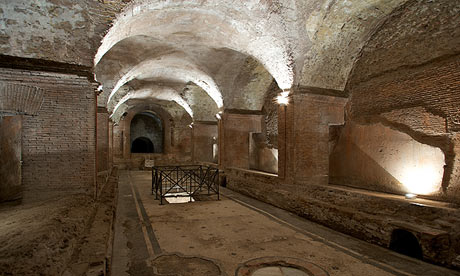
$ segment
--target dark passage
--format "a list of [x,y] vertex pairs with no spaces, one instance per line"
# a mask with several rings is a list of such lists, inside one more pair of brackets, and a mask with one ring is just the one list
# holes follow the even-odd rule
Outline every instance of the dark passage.
[[390,244],[390,249],[397,252],[414,258],[421,259],[423,256],[421,248],[417,239],[411,232],[401,229],[397,229],[393,231]]
[[152,153],[154,152],[154,148],[153,144],[151,140],[145,137],[140,137],[136,139],[135,139],[132,144],[131,147],[131,152],[134,153]]

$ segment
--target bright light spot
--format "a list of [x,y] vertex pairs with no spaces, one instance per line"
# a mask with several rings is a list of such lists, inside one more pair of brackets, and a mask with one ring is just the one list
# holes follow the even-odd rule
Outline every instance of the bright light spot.
[[221,120],[221,115],[222,114],[218,113],[215,115],[218,120]]
[[281,92],[276,98],[277,103],[281,105],[288,105],[289,101],[289,91],[285,92]]
[[410,193],[409,193],[405,195],[405,198],[408,199],[413,199],[417,198],[417,195]]
[[406,168],[402,177],[401,182],[406,188],[408,192],[413,194],[420,195],[424,195],[431,194],[437,191],[440,183],[439,182],[440,176],[442,180],[442,171],[437,170],[434,166],[419,166],[421,167],[413,166],[415,167]]
[[189,126],[189,128],[193,128],[193,125],[191,124],[187,126]]
[[97,91],[99,91],[99,92],[103,90],[103,85],[102,84],[98,86]]

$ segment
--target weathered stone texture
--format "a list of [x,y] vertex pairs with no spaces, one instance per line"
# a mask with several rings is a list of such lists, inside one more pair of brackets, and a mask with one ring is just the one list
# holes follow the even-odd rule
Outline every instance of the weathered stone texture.
[[460,215],[457,209],[447,204],[437,203],[433,201],[421,201],[416,204],[406,200],[402,197],[347,188],[323,185],[293,185],[289,183],[279,183],[279,179],[275,176],[240,169],[228,168],[226,172],[227,178],[227,187],[234,190],[292,212],[332,228],[373,243],[388,247],[390,243],[392,232],[397,229],[404,229],[414,233],[421,245],[424,259],[438,264],[451,265],[456,257],[460,253],[459,234],[456,227],[460,224]]
[[109,27],[116,14],[126,5],[125,1],[101,1],[89,0],[79,1],[57,0],[33,0],[19,1],[1,0],[0,5],[1,18],[0,23],[0,49],[3,54],[14,56],[37,58],[56,61],[89,66],[93,66],[93,59],[104,33]]
[[[412,68],[403,68],[397,71],[389,72],[355,86],[350,91],[352,94],[350,104],[350,115],[353,117],[390,112],[395,109],[411,108],[422,106],[430,112],[436,115],[447,119],[447,131],[458,131],[460,127],[455,120],[459,115],[458,103],[460,102],[460,62],[458,56],[444,60],[430,63],[423,66]],[[427,125],[426,128],[431,129],[432,125]]]
[[96,120],[95,115],[95,95],[93,87],[86,78],[70,75],[4,69],[0,71],[0,80],[15,82],[36,86],[45,90],[44,101],[38,115],[34,117],[24,117],[22,137],[23,147],[23,170],[24,200],[32,200],[52,196],[56,194],[68,192],[92,192],[95,179],[95,146],[96,140],[95,124]]
[[421,106],[416,106],[418,107],[413,107],[400,109],[396,109],[391,111],[380,114],[380,116],[392,124],[403,125],[409,127],[413,131],[430,135],[441,135],[446,134],[447,128],[446,119],[441,116],[436,115],[431,113]]
[[460,10],[460,2],[448,0],[431,1],[427,0],[410,0],[390,15],[379,29],[370,37],[369,41],[365,46],[353,70],[353,77],[348,81],[357,84],[384,73],[397,70],[423,64],[443,56],[460,54],[460,30],[458,26]]
[[[362,125],[348,122],[343,129],[337,144],[331,153],[330,160],[330,183],[361,188],[370,190],[400,194],[411,193],[424,194],[440,194],[444,167],[444,155],[440,149],[419,143],[408,135],[380,124]],[[425,176],[420,179],[420,175]]]

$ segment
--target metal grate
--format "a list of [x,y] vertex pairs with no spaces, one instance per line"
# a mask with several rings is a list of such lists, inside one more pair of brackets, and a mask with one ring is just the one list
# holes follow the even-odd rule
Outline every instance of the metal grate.
[[196,165],[185,165],[181,166],[156,166],[152,167],[152,195],[155,194],[155,199],[159,199],[161,204],[163,204],[163,200],[168,197],[190,197],[190,201],[193,201],[193,196],[204,195],[217,195],[218,200],[220,199],[219,190],[219,170],[216,168],[208,166]]

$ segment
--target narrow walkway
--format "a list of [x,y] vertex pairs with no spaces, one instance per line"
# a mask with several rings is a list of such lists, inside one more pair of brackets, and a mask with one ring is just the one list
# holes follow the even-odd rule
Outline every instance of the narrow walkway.
[[186,276],[195,275],[219,275],[219,270],[227,275],[235,275],[235,271],[250,261],[270,257],[289,258],[317,265],[331,275],[460,275],[460,273],[412,259],[350,237],[313,223],[280,209],[225,189],[222,191],[224,195],[220,201],[205,201],[189,203],[160,205],[151,194],[151,183],[150,172],[142,171],[122,171],[120,175],[117,217],[115,224],[115,237],[112,270],[114,275],[159,275],[178,274]]

